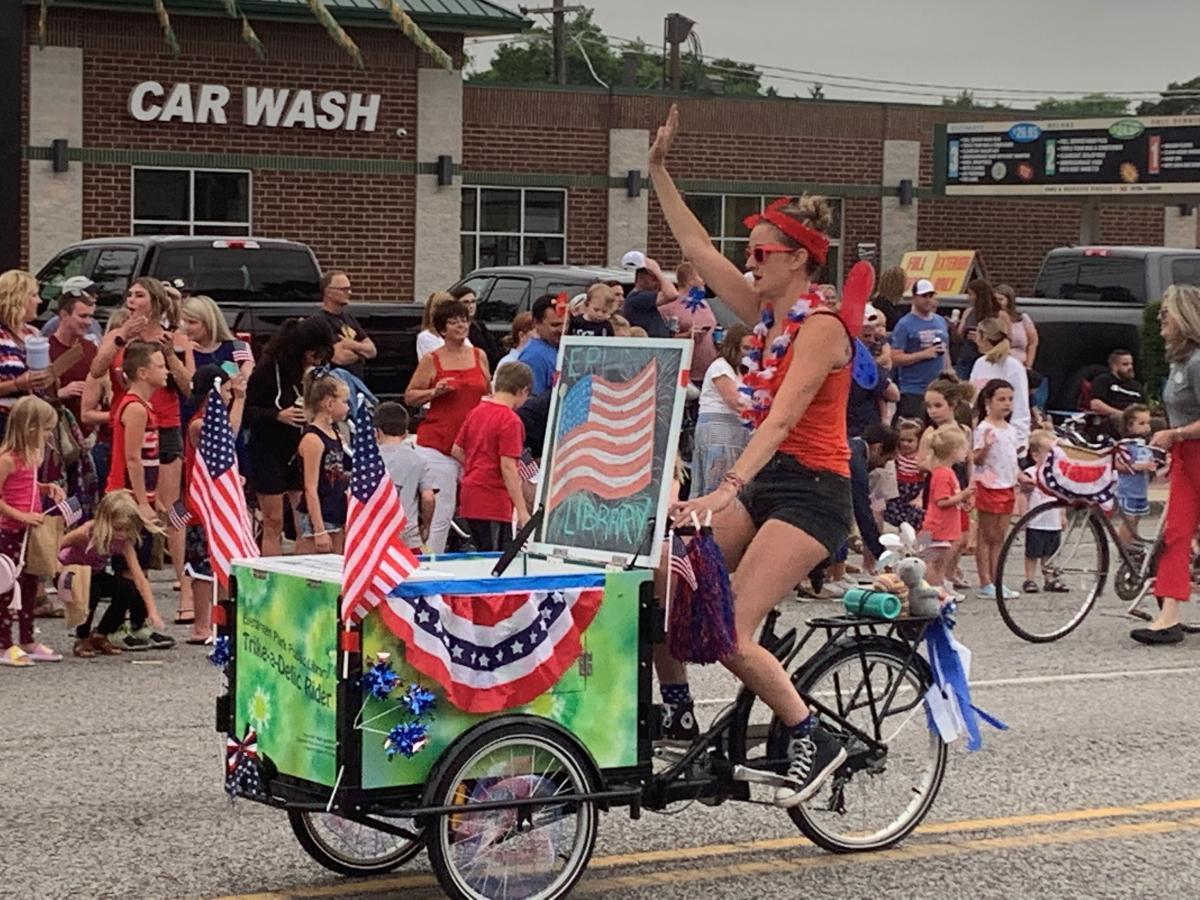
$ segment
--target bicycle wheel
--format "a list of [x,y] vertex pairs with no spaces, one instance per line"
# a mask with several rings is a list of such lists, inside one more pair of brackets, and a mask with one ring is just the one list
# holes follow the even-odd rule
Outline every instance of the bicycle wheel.
[[[1012,632],[1026,641],[1037,643],[1050,642],[1064,637],[1080,625],[1104,589],[1108,573],[1109,551],[1107,537],[1100,523],[1092,516],[1090,508],[1080,508],[1061,500],[1043,504],[1027,512],[1008,533],[996,565],[997,605],[1002,618]],[[1052,549],[1054,544],[1047,545],[1046,531],[1035,527],[1047,520],[1040,517],[1056,513],[1063,523],[1057,548],[1041,562],[1027,560],[1027,550]],[[1036,592],[1020,592],[1019,596],[1006,598],[998,585],[1015,586],[1025,581],[1027,572],[1039,588]],[[1060,590],[1048,591],[1045,586],[1056,583]]]
[[[430,857],[441,887],[448,896],[462,900],[502,900],[522,898],[549,900],[567,895],[582,874],[590,858],[597,830],[597,811],[593,801],[571,801],[570,797],[592,791],[587,767],[578,750],[552,728],[537,722],[516,721],[484,730],[467,740],[444,766],[429,797],[438,806],[461,806],[463,811],[441,816],[427,827],[426,836]],[[554,801],[541,805],[470,811],[472,803],[531,799]]]
[[[849,756],[818,795],[788,813],[805,836],[826,850],[842,853],[880,850],[892,846],[912,832],[928,812],[941,786],[947,759],[946,744],[928,727],[923,699],[933,680],[927,662],[906,644],[890,638],[876,637],[837,646],[806,664],[794,675],[799,692],[837,713],[838,720],[822,717],[825,728],[844,736]],[[883,751],[871,750],[842,724],[846,722],[885,745]],[[786,746],[787,734],[780,726],[774,739]]]
[[[421,852],[423,846],[420,840],[413,841],[333,814],[306,811],[288,810],[289,821],[296,837],[307,853],[323,866],[342,875],[359,876],[383,874],[404,865]],[[397,826],[416,830],[411,819],[385,818],[384,820]]]

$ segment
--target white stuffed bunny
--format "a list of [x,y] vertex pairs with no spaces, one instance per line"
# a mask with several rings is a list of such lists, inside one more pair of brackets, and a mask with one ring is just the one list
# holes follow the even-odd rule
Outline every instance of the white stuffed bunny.
[[919,549],[916,531],[907,522],[900,525],[900,533],[881,535],[880,542],[887,548],[879,561],[880,565],[892,569],[907,588],[907,614],[918,617],[933,617],[939,614],[942,594],[941,590],[925,582],[926,564],[918,557]]

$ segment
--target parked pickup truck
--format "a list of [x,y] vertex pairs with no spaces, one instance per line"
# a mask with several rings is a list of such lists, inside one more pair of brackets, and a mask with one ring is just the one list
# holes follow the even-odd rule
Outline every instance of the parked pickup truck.
[[91,239],[65,247],[38,272],[43,301],[51,306],[59,295],[64,279],[84,274],[97,284],[100,316],[106,318],[110,309],[120,306],[129,283],[138,277],[149,276],[166,280],[182,278],[193,293],[209,295],[220,303],[272,302],[293,303],[318,303],[320,268],[311,250],[302,243],[275,239],[228,237],[137,236]]
[[[1146,303],[1160,299],[1168,286],[1174,283],[1200,284],[1200,250],[1153,247],[1112,247],[1088,246],[1052,249],[1045,258],[1035,284],[1034,296],[1018,298],[1018,308],[1029,314],[1038,328],[1039,346],[1034,368],[1051,381],[1050,406],[1056,409],[1076,409],[1081,384],[1106,367],[1108,354],[1115,348],[1129,349],[1140,363],[1142,322]],[[968,304],[964,295],[949,295],[939,298],[940,311],[949,317]]]
[[[121,304],[128,284],[137,277],[148,276],[164,279],[182,278],[192,293],[209,295],[218,302],[232,330],[248,336],[257,356],[285,319],[310,315],[320,302],[320,270],[313,252],[303,243],[279,239],[207,237],[139,236],[86,240],[65,248],[38,273],[42,297],[48,308],[57,300],[63,279],[84,274],[98,284],[99,315],[102,319]],[[420,327],[423,307],[409,303],[352,303],[349,309],[375,341],[379,351],[376,359],[367,362],[364,381],[381,396],[393,397],[402,393],[416,364],[415,339]]]

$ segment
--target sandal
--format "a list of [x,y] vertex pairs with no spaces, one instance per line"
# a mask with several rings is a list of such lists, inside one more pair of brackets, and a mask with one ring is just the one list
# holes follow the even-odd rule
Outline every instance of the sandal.
[[72,652],[75,657],[86,658],[94,658],[96,653],[93,647],[91,638],[82,638],[76,640],[73,647]]
[[1070,592],[1070,588],[1066,585],[1058,578],[1054,578],[1046,581],[1044,584],[1044,591],[1055,593],[1065,593]]
[[209,639],[207,636],[203,637],[192,636],[187,638],[185,642],[187,645],[200,646],[207,644]]
[[30,667],[34,665],[34,661],[18,645],[12,645],[0,653],[0,666],[17,667]]
[[174,619],[174,624],[179,625],[187,625],[194,624],[195,620],[194,613],[187,615],[181,611]]
[[89,640],[95,652],[107,656],[113,656],[122,654],[123,650],[119,647],[111,642],[105,635],[95,632]]
[[32,648],[26,651],[29,657],[36,662],[58,662],[63,660],[62,654],[43,644],[39,643],[35,643]]

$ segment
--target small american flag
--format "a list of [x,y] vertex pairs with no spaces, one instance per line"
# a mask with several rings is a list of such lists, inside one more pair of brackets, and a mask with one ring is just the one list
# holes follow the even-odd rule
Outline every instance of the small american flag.
[[362,401],[355,416],[352,444],[353,467],[347,516],[343,571],[342,619],[349,623],[360,621],[418,567],[417,561],[402,539],[407,522],[394,484],[387,474],[375,437],[373,418],[367,404]]
[[209,394],[202,424],[199,447],[190,477],[189,498],[198,512],[205,531],[213,571],[220,585],[228,588],[231,560],[239,558],[251,558],[260,556],[246,506],[236,458],[233,433],[228,410],[220,396],[218,382]]
[[185,529],[190,525],[194,523],[191,514],[186,505],[183,501],[176,501],[172,506],[168,512],[168,518],[170,523],[173,528],[181,530]]
[[233,341],[232,358],[235,363],[253,363],[254,359],[252,351],[249,343],[239,340]]
[[686,582],[693,591],[697,590],[698,583],[692,563],[687,551],[687,547],[683,540],[677,535],[673,534],[670,559],[670,570],[672,574]]
[[526,448],[517,462],[517,473],[522,480],[529,482],[533,482],[538,476],[540,469],[539,464],[534,459],[530,450]]
[[79,500],[74,497],[67,497],[57,503],[50,505],[44,512],[50,515],[61,515],[64,522],[64,527],[69,528],[77,523],[82,517],[82,508]]
[[585,375],[573,384],[562,399],[549,478],[547,510],[552,510],[576,492],[586,491],[608,500],[631,497],[650,485],[653,460],[656,407],[654,398],[657,384],[657,362],[652,358],[639,372],[626,381],[614,382],[596,375]]

